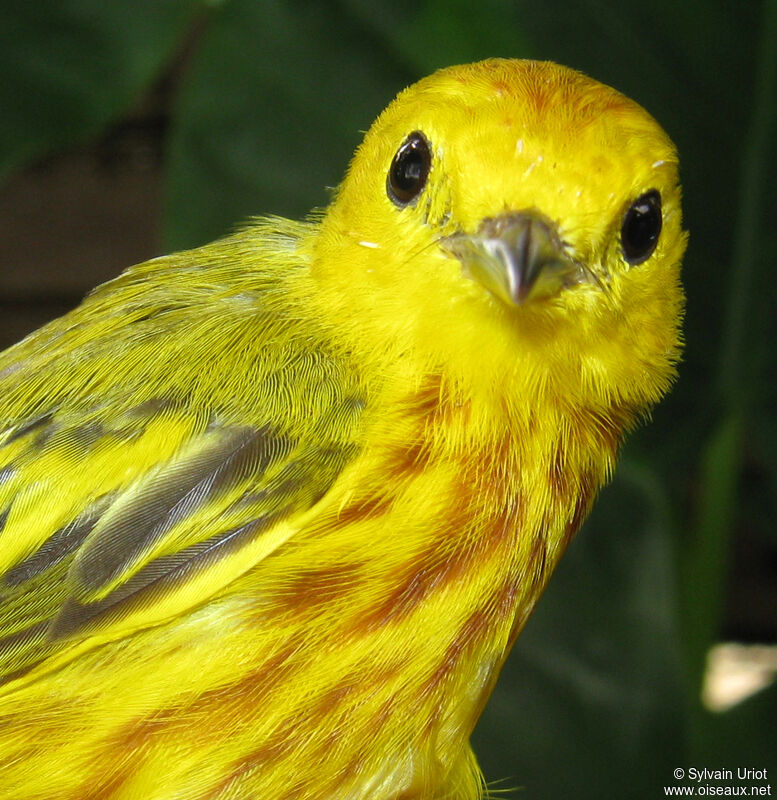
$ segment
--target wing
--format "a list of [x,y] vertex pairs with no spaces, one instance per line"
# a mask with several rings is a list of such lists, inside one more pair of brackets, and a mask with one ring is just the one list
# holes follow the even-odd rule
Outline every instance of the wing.
[[[193,252],[209,268],[210,281],[192,294],[188,259],[154,263],[108,286],[71,314],[42,330],[0,359],[1,417],[7,424],[0,436],[0,682],[16,677],[44,661],[58,662],[70,652],[162,622],[206,601],[286,541],[359,449],[355,437],[363,401],[342,362],[327,354],[312,324],[268,292],[278,278],[266,274],[269,258],[264,256],[249,287],[230,271],[232,260],[213,248]],[[165,315],[157,315],[160,289],[165,292]],[[263,237],[251,244],[260,254]]]

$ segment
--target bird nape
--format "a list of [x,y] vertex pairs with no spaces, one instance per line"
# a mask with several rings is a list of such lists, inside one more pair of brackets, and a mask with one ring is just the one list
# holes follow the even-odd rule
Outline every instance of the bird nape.
[[441,70],[402,92],[370,128],[328,210],[303,222],[264,217],[214,244],[140,264],[92,292],[78,307],[0,355],[0,795],[18,800],[73,799],[473,800],[485,791],[468,739],[510,648],[614,464],[621,438],[669,388],[679,355],[683,298],[678,275],[684,247],[675,147],[639,105],[589,78],[553,63],[493,60]]

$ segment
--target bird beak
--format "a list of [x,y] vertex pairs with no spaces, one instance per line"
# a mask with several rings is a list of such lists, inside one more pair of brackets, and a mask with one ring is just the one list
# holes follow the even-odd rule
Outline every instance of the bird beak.
[[467,275],[480,283],[495,296],[508,305],[517,306],[538,298],[555,295],[567,286],[582,282],[585,278],[584,268],[569,257],[552,222],[533,209],[520,212],[513,212],[483,220],[476,234],[456,233],[441,240],[441,247],[461,262]]

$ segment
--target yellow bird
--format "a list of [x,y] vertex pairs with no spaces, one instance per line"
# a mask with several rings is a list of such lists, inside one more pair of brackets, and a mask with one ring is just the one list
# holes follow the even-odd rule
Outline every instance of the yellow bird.
[[678,276],[684,245],[675,147],[639,105],[589,78],[550,62],[492,60],[442,70],[403,91],[371,126],[328,210],[302,223],[267,217],[214,244],[140,264],[90,294],[78,308],[0,355],[0,796],[17,800],[473,800],[485,791],[468,739],[510,648],[614,464],[621,438],[669,388],[678,358],[683,297]]

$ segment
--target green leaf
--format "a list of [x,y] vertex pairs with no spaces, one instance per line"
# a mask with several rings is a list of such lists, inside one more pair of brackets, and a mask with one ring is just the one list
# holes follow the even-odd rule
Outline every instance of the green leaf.
[[325,187],[336,187],[362,134],[389,98],[413,78],[379,39],[350,15],[336,15],[325,4],[235,0],[218,9],[207,28],[177,105],[169,150],[170,162],[166,223],[167,239],[174,248],[201,242],[224,233],[249,216],[270,213],[298,218],[329,201]]
[[10,172],[52,150],[84,141],[99,134],[108,123],[138,100],[146,86],[173,52],[190,22],[198,0],[147,0],[108,2],[97,0],[38,0],[34,2],[7,0],[3,5],[0,47],[0,180]]

